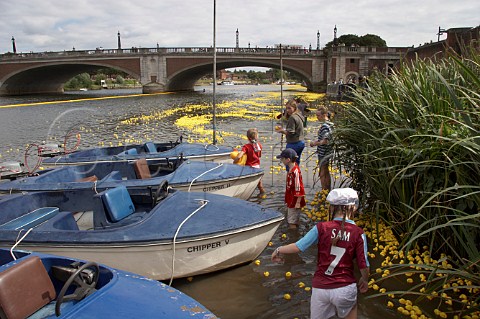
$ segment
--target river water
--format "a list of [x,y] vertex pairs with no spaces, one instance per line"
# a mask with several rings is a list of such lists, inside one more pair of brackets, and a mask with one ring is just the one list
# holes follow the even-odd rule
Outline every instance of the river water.
[[[146,141],[175,141],[180,135],[195,141],[205,141],[205,135],[210,136],[211,123],[204,124],[202,115],[211,114],[212,87],[195,87],[195,92],[168,94],[142,95],[140,89],[72,92],[61,95],[45,95],[21,97],[0,97],[0,162],[11,160],[24,162],[24,152],[29,143],[63,143],[65,134],[72,131],[81,133],[80,148]],[[174,281],[173,286],[196,299],[221,318],[308,318],[310,292],[298,286],[301,282],[310,287],[315,265],[315,248],[311,247],[308,251],[299,255],[289,255],[283,265],[274,264],[269,260],[273,249],[279,245],[295,241],[308,231],[309,226],[304,219],[304,224],[296,231],[288,230],[287,225],[282,224],[272,239],[272,246],[265,249],[256,262],[220,272]],[[280,113],[280,87],[276,85],[263,86],[219,86],[216,91],[217,111],[217,135],[223,145],[238,146],[245,143],[244,137],[248,128],[255,127],[259,129],[260,139],[264,146],[262,166],[265,170],[264,183],[268,196],[264,199],[253,198],[249,200],[285,213],[283,199],[285,172],[274,157],[284,146],[279,134],[273,132],[272,114]],[[359,318],[402,318],[399,314],[385,306],[385,300],[365,298],[363,294],[359,301]],[[306,148],[301,166],[308,200],[320,189],[314,174],[315,157],[313,148]],[[283,98],[304,93],[304,88],[296,87],[285,87]],[[315,138],[317,128],[316,123],[309,121],[307,139]],[[284,299],[284,294],[290,294],[291,300]],[[291,272],[292,276],[286,279],[285,272]],[[67,145],[76,143],[69,138]],[[26,160],[34,161],[29,155]]]

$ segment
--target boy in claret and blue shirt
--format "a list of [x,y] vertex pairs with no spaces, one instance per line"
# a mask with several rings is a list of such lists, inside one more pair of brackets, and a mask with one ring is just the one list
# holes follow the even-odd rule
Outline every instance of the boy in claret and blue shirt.
[[[279,247],[272,254],[272,261],[279,262],[283,260],[282,255],[303,252],[311,245],[317,244],[317,267],[312,282],[311,311],[311,319],[326,319],[336,315],[340,318],[353,319],[357,318],[357,290],[364,294],[368,289],[369,265],[367,255],[367,244],[365,234],[361,228],[355,225],[353,219],[359,203],[356,191],[350,188],[332,189],[326,199],[330,204],[330,210],[333,216],[332,220],[325,222],[320,222],[303,237],[295,243]],[[357,280],[354,274],[354,260],[359,268],[361,277]]]
[[285,202],[287,206],[287,220],[290,229],[296,229],[299,224],[299,219],[302,207],[306,206],[305,193],[301,171],[296,161],[297,157],[297,153],[292,148],[287,148],[277,156],[288,169],[285,194]]

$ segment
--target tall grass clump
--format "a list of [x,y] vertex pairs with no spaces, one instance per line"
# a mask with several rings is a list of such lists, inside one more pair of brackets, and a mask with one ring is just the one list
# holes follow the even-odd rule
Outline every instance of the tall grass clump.
[[362,201],[368,205],[368,209],[391,226],[403,249],[408,250],[428,247],[431,256],[446,256],[454,262],[455,273],[462,272],[474,277],[478,288],[480,268],[479,242],[480,238],[480,59],[478,51],[473,51],[462,57],[452,55],[439,61],[417,60],[410,64],[403,64],[399,71],[387,76],[376,73],[370,80],[370,90],[359,90],[354,92],[353,103],[344,106],[344,111],[337,121],[335,137],[337,163],[351,173],[353,187],[362,192]]

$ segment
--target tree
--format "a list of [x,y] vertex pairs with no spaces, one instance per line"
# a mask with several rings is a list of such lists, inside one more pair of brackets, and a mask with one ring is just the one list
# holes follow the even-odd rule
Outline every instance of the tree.
[[69,89],[73,89],[86,88],[90,89],[91,88],[93,83],[88,73],[82,73],[69,80],[69,81],[65,83],[64,88]]
[[[380,36],[371,34],[367,34],[363,36],[359,36],[351,34],[347,34],[341,36],[336,39],[338,44],[342,43],[346,46],[350,46],[355,45],[361,46],[382,47],[387,47],[386,41],[381,38]],[[326,50],[333,46],[333,41],[329,41],[325,46]]]
[[107,79],[107,75],[99,73],[98,73],[94,76],[95,80],[95,84],[100,86],[101,80],[105,80]]
[[358,45],[362,46],[381,47],[385,47],[387,46],[386,41],[377,35],[371,34],[367,34],[361,37],[360,37]]
[[117,75],[116,79],[116,83],[119,84],[124,84],[125,80],[124,79],[121,75]]

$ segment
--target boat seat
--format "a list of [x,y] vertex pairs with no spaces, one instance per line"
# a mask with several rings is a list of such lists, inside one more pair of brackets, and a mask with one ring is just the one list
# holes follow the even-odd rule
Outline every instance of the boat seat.
[[43,208],[38,208],[30,212],[1,225],[0,226],[0,230],[14,230],[27,229],[35,227],[58,214],[60,209],[56,207],[41,207]]
[[89,176],[76,180],[76,182],[94,182],[98,180],[97,176],[95,175],[91,175],[93,176]]
[[134,163],[134,167],[136,175],[138,179],[147,179],[151,178],[151,175],[148,164],[145,158],[141,158],[143,159],[136,160]]
[[120,172],[121,171],[112,171],[104,177],[99,181],[99,183],[111,181],[120,181],[122,180],[122,176]]
[[41,260],[38,256],[31,256],[21,261],[0,273],[0,317],[10,319],[22,319],[29,316],[48,304],[56,298],[56,292],[49,276]]
[[72,212],[62,211],[55,216],[51,218],[37,227],[36,230],[48,231],[59,230],[71,230],[78,231],[79,229],[78,225]]
[[130,148],[132,149],[129,149],[125,151],[120,152],[118,155],[138,155],[138,153],[136,149],[134,148]]
[[156,153],[158,152],[154,143],[152,142],[146,142],[144,145],[145,151],[148,153]]
[[123,185],[104,191],[102,195],[101,195],[105,210],[111,222],[115,223],[127,217],[135,212],[135,208],[127,189],[124,185]]

